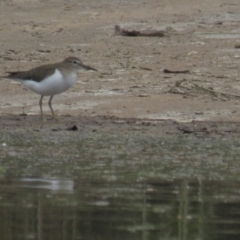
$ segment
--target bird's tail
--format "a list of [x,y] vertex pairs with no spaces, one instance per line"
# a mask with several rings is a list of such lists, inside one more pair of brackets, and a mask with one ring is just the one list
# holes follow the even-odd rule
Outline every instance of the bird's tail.
[[5,73],[9,75],[4,76],[0,76],[0,80],[1,79],[5,78],[3,79],[9,79],[14,78],[15,75],[21,73],[19,72],[7,72]]

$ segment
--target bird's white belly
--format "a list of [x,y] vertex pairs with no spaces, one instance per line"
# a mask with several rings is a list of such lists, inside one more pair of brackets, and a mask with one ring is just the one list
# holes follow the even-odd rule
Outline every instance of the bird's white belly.
[[64,77],[58,69],[56,69],[53,75],[50,76],[46,78],[40,82],[38,82],[31,80],[32,79],[28,80],[21,81],[24,86],[36,93],[45,96],[49,96],[59,94],[67,90],[75,83],[77,75],[78,74],[74,73],[67,75],[67,77]]

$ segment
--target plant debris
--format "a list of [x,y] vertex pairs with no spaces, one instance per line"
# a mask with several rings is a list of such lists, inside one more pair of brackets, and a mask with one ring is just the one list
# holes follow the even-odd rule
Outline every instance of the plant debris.
[[168,91],[169,93],[180,94],[186,94],[197,93],[203,95],[209,95],[210,97],[224,101],[235,100],[240,100],[240,95],[231,94],[217,91],[202,86],[196,83],[192,80],[182,79],[184,80],[177,81],[173,87]]

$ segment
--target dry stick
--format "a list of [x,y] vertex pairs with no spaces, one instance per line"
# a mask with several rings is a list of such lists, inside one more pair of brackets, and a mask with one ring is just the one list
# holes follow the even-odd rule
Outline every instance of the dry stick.
[[196,30],[187,31],[189,32],[173,33],[169,34],[161,30],[143,30],[139,31],[133,30],[127,30],[122,28],[118,25],[115,25],[115,35],[135,37],[137,36],[154,37],[162,37],[172,35],[183,35],[191,33],[195,31]]
[[146,30],[138,31],[134,30],[130,31],[125,29],[122,29],[119,25],[115,25],[115,35],[128,36],[133,36],[131,37],[140,36],[154,37],[158,36],[156,37],[161,37],[165,36],[163,31],[159,30]]
[[164,69],[163,72],[166,73],[170,73],[179,74],[183,74],[190,73],[190,71],[188,70],[175,71],[173,70]]

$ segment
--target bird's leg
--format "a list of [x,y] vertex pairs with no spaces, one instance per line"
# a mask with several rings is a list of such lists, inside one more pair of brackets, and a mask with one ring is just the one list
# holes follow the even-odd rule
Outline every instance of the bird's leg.
[[41,97],[39,101],[40,110],[41,114],[41,120],[43,120],[43,116],[42,105],[42,100],[44,96],[42,94]]
[[48,103],[50,109],[52,113],[53,118],[55,121],[55,115],[53,109],[51,105],[51,102],[53,98],[53,94],[52,97],[51,95]]

